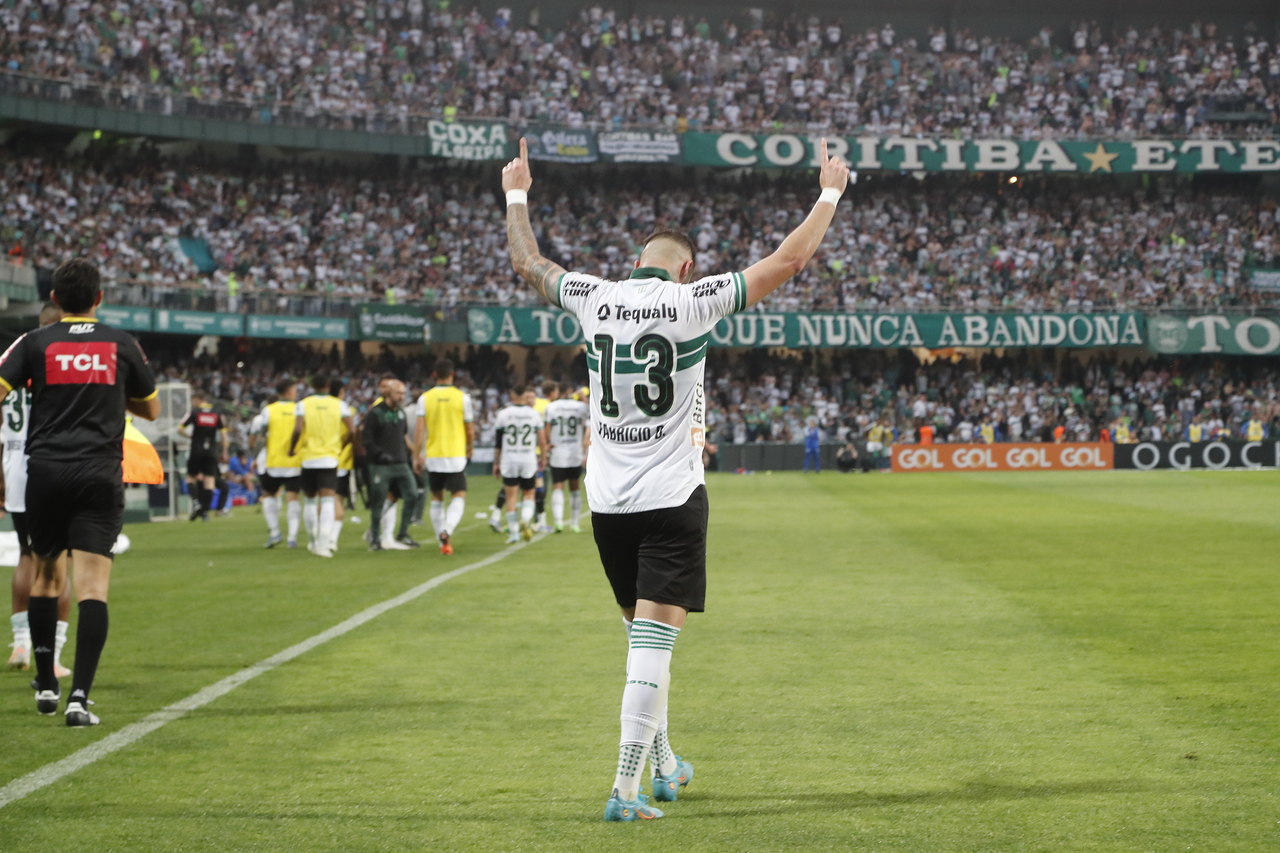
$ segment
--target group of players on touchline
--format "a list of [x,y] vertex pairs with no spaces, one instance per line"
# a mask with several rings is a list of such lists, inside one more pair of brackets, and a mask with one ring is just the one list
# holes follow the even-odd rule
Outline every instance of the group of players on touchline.
[[[465,512],[466,468],[474,451],[474,408],[470,396],[454,385],[452,362],[441,358],[432,369],[436,384],[418,398],[412,435],[404,405],[406,385],[390,374],[380,379],[379,394],[358,421],[343,399],[345,386],[341,379],[316,376],[309,396],[297,400],[298,383],[284,379],[276,385],[277,397],[251,422],[250,454],[261,436],[264,444],[255,461],[263,491],[262,508],[269,530],[268,549],[284,542],[296,549],[300,522],[305,519],[311,553],[328,558],[337,550],[355,466],[362,463],[372,524],[364,537],[371,551],[412,549],[420,546],[408,533],[409,524],[423,516],[423,493],[431,493],[430,518],[442,554],[453,554],[452,537]],[[587,390],[547,381],[541,387],[544,397],[517,384],[495,422],[494,475],[503,481],[489,519],[492,530],[502,533],[504,510],[510,543],[533,538],[534,530],[563,532],[568,502],[570,531],[579,533],[582,503],[580,486],[589,440]],[[188,476],[192,498],[191,520],[207,519],[220,462],[228,459],[227,426],[202,392],[194,393],[192,409],[179,428],[190,441]],[[550,480],[553,528],[547,526],[544,498]],[[287,538],[280,530],[281,491],[287,507]],[[396,505],[405,507],[396,533]]]
[[[718,322],[759,302],[805,267],[824,237],[852,175],[839,157],[829,157],[825,139],[819,143],[820,195],[807,217],[772,253],[744,270],[695,278],[695,246],[682,232],[661,228],[646,240],[629,279],[616,282],[566,270],[540,254],[529,218],[528,194],[532,184],[526,141],[520,140],[520,155],[501,170],[512,267],[548,302],[574,315],[582,327],[591,377],[590,415],[583,401],[551,401],[541,414],[518,386],[498,418],[494,470],[503,480],[507,524],[513,541],[531,535],[540,447],[557,483],[577,481],[581,474],[588,416],[592,427],[591,475],[585,481],[597,551],[626,629],[628,643],[618,759],[603,818],[608,821],[646,821],[664,816],[640,791],[647,764],[653,799],[674,802],[693,779],[693,764],[674,753],[668,732],[671,651],[689,613],[705,610],[708,504],[702,458],[706,430],[703,379],[709,334]],[[409,435],[403,384],[389,378],[356,430],[351,411],[324,377],[312,383],[316,393],[296,402],[296,384],[282,383],[279,398],[259,415],[258,430],[266,439],[263,481],[270,547],[281,542],[278,492],[290,497],[288,542],[297,543],[297,493],[304,492],[311,552],[331,557],[337,534],[335,500],[341,458],[348,447],[365,455],[369,467],[370,548],[381,549],[382,514],[389,494],[408,507],[417,501],[416,464],[427,472],[432,522],[445,554],[464,508],[465,466],[474,444],[469,399],[452,384],[452,367],[443,361],[436,366],[437,385],[420,397],[413,439]],[[59,695],[52,654],[59,575],[51,568],[68,546],[76,563],[81,609],[69,725],[86,724],[87,683],[82,685],[82,655],[88,652],[95,667],[105,633],[105,581],[101,585],[101,642],[85,643],[86,622],[97,617],[85,608],[81,554],[108,555],[97,536],[66,536],[71,508],[57,510],[60,537],[31,535],[38,576],[31,595],[37,710],[54,713]],[[561,402],[582,429],[561,444],[547,435]],[[0,377],[9,391],[28,376],[7,354],[0,361]],[[411,512],[404,512],[396,539],[410,548],[407,532]],[[148,393],[145,383],[130,375],[117,384]],[[118,405],[117,459],[125,412]],[[207,477],[207,461],[193,464],[193,474]],[[154,419],[156,412],[131,406],[129,410]],[[27,450],[35,463],[35,425]],[[94,268],[94,307],[100,301]],[[445,511],[443,492],[454,496]],[[54,275],[57,297],[62,267]]]

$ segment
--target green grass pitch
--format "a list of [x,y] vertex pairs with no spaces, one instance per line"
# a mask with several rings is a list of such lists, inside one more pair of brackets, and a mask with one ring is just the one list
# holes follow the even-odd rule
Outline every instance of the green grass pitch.
[[[1280,849],[1280,583],[1280,473],[1117,473],[712,476],[708,613],[691,616],[673,653],[672,744],[697,767],[695,782],[662,822],[603,824],[615,757],[626,642],[588,534],[552,536],[498,563],[470,572],[279,668],[0,812],[0,849],[7,853],[78,848],[94,851],[845,851],[1262,851]],[[443,571],[496,552],[501,539],[471,517],[492,489],[475,490],[453,559],[432,552],[368,554],[350,524],[335,560],[262,547],[261,515],[241,508],[231,520],[132,527],[133,551],[118,561],[111,591],[111,635],[94,692],[105,725],[87,732],[35,714],[26,673],[0,673],[0,786]]]

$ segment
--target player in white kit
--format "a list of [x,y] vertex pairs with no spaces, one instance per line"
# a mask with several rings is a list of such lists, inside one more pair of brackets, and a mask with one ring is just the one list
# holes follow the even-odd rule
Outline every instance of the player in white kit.
[[[506,512],[510,543],[531,539],[535,505],[534,494],[539,463],[539,452],[546,459],[546,433],[543,420],[536,410],[526,403],[526,387],[518,383],[510,391],[510,404],[499,412],[495,420],[495,445],[494,476],[501,476],[506,492]],[[523,499],[517,514],[517,494]]]
[[560,386],[558,398],[548,404],[544,413],[550,454],[549,462],[552,487],[551,499],[554,528],[557,533],[564,530],[565,486],[567,482],[570,494],[570,531],[576,533],[580,532],[580,519],[582,503],[580,484],[588,440],[589,409],[587,404],[571,399],[572,389],[567,383]]
[[666,731],[671,649],[689,611],[704,610],[707,506],[702,460],[705,439],[704,362],[711,331],[720,320],[755,305],[804,268],[821,242],[851,175],[839,158],[828,157],[825,138],[818,147],[821,195],[806,219],[768,256],[745,270],[694,279],[695,247],[685,234],[661,228],[647,239],[628,281],[610,281],[566,270],[539,254],[526,200],[531,184],[526,141],[521,139],[519,157],[503,168],[510,256],[514,268],[548,301],[575,315],[582,327],[590,373],[592,454],[586,481],[595,541],[630,637],[626,683],[622,700],[619,760],[604,818],[609,821],[651,820],[664,814],[640,798],[640,778],[647,760],[652,763],[653,798],[671,802],[692,778],[693,766],[673,753]]
[[[32,644],[27,612],[30,589],[35,576],[35,558],[29,543],[25,498],[27,478],[27,456],[25,450],[32,394],[26,387],[14,390],[0,405],[0,445],[3,449],[0,486],[4,511],[10,514],[18,538],[20,555],[11,584],[13,649],[7,665],[10,670],[29,670],[31,663]],[[55,641],[54,670],[58,678],[68,677],[72,672],[60,663],[60,654],[66,642],[71,598],[71,584],[69,573],[63,573],[67,580],[59,596]],[[48,302],[42,309],[39,320],[42,327],[59,321],[63,314],[55,302]]]

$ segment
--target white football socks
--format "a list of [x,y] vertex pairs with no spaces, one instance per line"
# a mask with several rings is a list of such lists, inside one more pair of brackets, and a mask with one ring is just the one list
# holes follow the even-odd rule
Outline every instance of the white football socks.
[[522,501],[520,516],[521,523],[532,523],[535,513],[535,501],[531,499]]
[[69,624],[68,622],[59,620],[56,624],[54,659],[55,666],[60,666],[60,654],[66,643]]
[[627,682],[624,691],[620,718],[621,730],[618,766],[613,786],[622,800],[635,800],[639,794],[640,777],[657,733],[665,717],[669,682],[669,669],[673,645],[680,629],[654,620],[635,619],[630,630]]
[[25,610],[11,615],[11,625],[15,647],[26,648],[29,652],[32,647],[28,618],[28,614]]
[[335,519],[335,497],[320,497],[319,502],[319,508],[317,547],[329,550],[332,546],[333,527]]
[[445,524],[445,531],[448,535],[452,536],[457,527],[461,522],[465,513],[465,497],[460,495],[454,495],[451,499],[446,511]]
[[264,496],[261,503],[264,515],[269,531],[270,537],[274,539],[280,536],[279,520],[280,508],[280,498],[271,496]]
[[579,526],[582,507],[582,494],[580,490],[570,492],[570,510],[571,526],[575,527]]
[[[678,763],[669,741],[666,712],[665,707],[660,727],[655,735],[650,755],[650,767],[654,774],[660,773],[667,777],[677,769]],[[624,628],[627,636],[629,645],[628,666],[630,662],[630,641],[632,626],[632,622],[623,617]]]
[[517,535],[519,531],[519,516],[517,512],[509,511],[506,514],[507,527],[509,536]]
[[332,526],[332,537],[329,542],[329,546],[335,549],[337,548],[341,532],[344,524],[344,519],[334,519]]
[[554,522],[557,527],[563,526],[564,517],[565,501],[564,490],[557,489],[552,492],[551,499],[552,515]]
[[432,526],[436,537],[438,538],[445,528],[444,508],[443,501],[432,499],[430,502],[430,517]]
[[295,542],[297,541],[302,513],[302,506],[299,501],[296,500],[287,502],[286,510],[287,520],[287,538],[289,542]]
[[396,537],[397,504],[388,502],[384,506],[381,518],[381,526],[380,537],[382,542],[394,541]]
[[318,529],[319,525],[318,512],[318,498],[304,498],[303,517],[307,533],[309,538],[312,542],[316,542],[319,534]]

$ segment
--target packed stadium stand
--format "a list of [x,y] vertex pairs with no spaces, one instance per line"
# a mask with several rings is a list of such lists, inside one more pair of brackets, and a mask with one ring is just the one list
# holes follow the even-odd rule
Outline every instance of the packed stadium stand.
[[964,27],[912,26],[901,19],[859,27],[829,15],[692,6],[683,14],[635,14],[595,4],[551,22],[535,8],[515,16],[509,6],[483,12],[441,0],[321,4],[162,0],[102,4],[74,1],[12,4],[5,9],[0,47],[8,58],[9,90],[35,88],[63,101],[82,100],[141,110],[216,115],[357,129],[407,131],[417,118],[481,116],[599,126],[664,126],[673,129],[797,129],[813,133],[942,134],[1102,138],[1141,135],[1221,135],[1228,120],[1249,133],[1268,134],[1280,96],[1280,58],[1265,28],[1249,23],[1234,33],[1202,21],[1167,19],[1157,26],[1109,26],[1087,18],[1056,26],[1052,11],[1030,39],[1002,37]]
[[[149,150],[133,156],[104,148],[76,157],[7,153],[0,155],[0,189],[6,197],[0,227],[9,252],[44,267],[85,248],[101,259],[115,301],[187,308],[188,289],[221,293],[225,311],[228,273],[236,276],[240,295],[314,293],[360,298],[423,301],[436,306],[530,304],[537,297],[514,276],[507,260],[505,228],[491,173],[447,167],[377,171],[346,167],[164,163]],[[855,204],[835,224],[816,260],[761,308],[777,311],[888,310],[1062,310],[1254,307],[1273,303],[1277,294],[1251,289],[1246,270],[1277,263],[1276,202],[1251,179],[1195,183],[1171,177],[1149,181],[1031,178],[1013,186],[992,181],[892,176],[863,182],[850,192]],[[540,208],[535,219],[543,251],[564,266],[605,276],[626,274],[645,236],[660,224],[686,229],[699,246],[698,270],[742,269],[769,253],[807,211],[809,178],[709,177],[691,180],[685,175],[633,169],[584,174],[564,166],[539,175]],[[202,272],[181,239],[206,247],[217,270]]]

